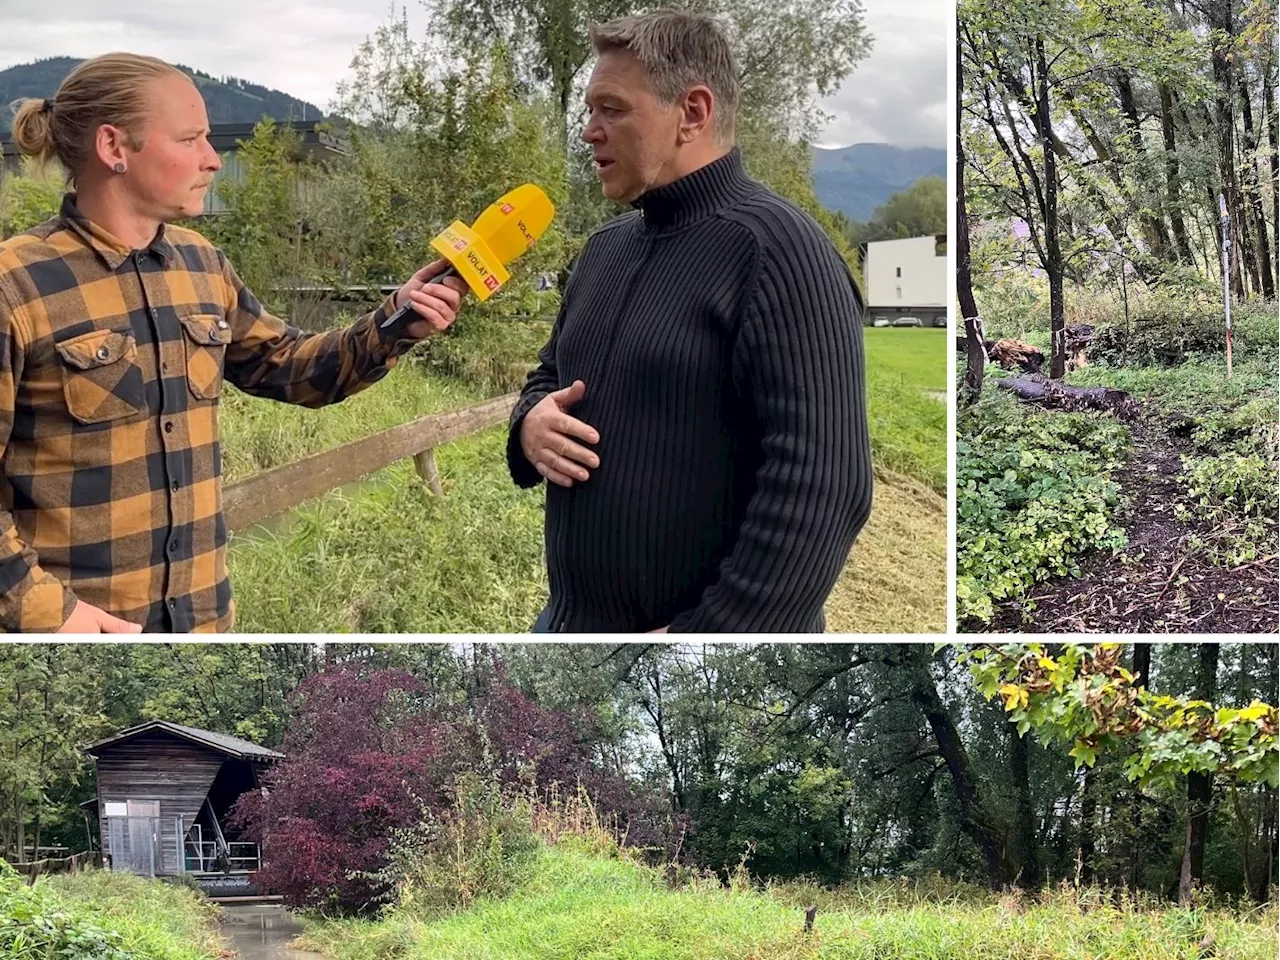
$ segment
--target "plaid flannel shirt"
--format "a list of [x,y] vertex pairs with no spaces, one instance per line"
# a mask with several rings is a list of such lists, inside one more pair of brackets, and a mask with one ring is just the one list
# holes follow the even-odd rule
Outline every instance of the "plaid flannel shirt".
[[79,213],[69,193],[57,218],[0,244],[0,628],[9,631],[57,631],[80,599],[153,632],[222,631],[233,626],[234,610],[225,559],[227,534],[222,513],[218,408],[224,379],[251,395],[313,407],[337,402],[382,378],[414,341],[386,339],[377,328],[392,307],[391,298],[347,329],[307,335],[265,312],[219,249],[195,232],[167,225],[145,250],[132,250]]

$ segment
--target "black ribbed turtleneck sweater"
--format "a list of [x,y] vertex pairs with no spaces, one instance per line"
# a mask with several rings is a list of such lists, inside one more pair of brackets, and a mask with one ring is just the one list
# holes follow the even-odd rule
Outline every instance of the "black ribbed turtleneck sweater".
[[615,631],[822,631],[824,603],[871,508],[872,470],[866,418],[860,304],[847,267],[815,221],[745,174],[737,149],[709,165],[639,198],[631,211],[593,233],[573,268],[555,326],[512,414],[507,460],[516,484],[529,487],[542,481],[519,447],[523,416],[548,393],[582,379],[586,397],[570,413],[598,430],[600,467],[569,489],[548,483],[545,529],[552,631]]

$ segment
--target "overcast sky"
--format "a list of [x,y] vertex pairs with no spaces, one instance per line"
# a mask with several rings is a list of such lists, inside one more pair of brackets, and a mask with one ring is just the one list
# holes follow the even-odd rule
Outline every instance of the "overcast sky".
[[[285,92],[329,110],[337,83],[349,76],[349,63],[358,44],[388,18],[392,7],[362,0],[177,0],[144,4],[106,4],[98,0],[0,0],[0,69],[49,56],[87,57],[122,48],[182,63],[216,77],[233,76]],[[864,0],[867,24],[874,37],[873,51],[823,105],[835,118],[819,139],[824,146],[843,146],[857,142],[885,142],[903,146],[945,146],[946,18],[954,15],[952,0]],[[416,37],[426,30],[427,17],[418,0],[408,0],[409,21]]]

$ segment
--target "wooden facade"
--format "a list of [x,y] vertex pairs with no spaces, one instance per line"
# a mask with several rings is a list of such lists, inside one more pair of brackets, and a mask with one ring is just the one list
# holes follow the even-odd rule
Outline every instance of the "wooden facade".
[[235,858],[225,820],[240,794],[260,786],[263,768],[283,755],[238,738],[154,720],[122,732],[84,748],[95,761],[97,777],[96,809],[105,866],[112,869],[160,876],[209,871],[214,860],[225,869],[244,868],[245,857]]

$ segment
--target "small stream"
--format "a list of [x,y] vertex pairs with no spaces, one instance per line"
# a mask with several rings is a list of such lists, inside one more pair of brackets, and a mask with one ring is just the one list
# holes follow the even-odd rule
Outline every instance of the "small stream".
[[221,934],[231,943],[241,960],[326,960],[321,954],[288,948],[288,943],[303,931],[303,926],[278,904],[226,904],[222,906],[223,915],[219,925]]

